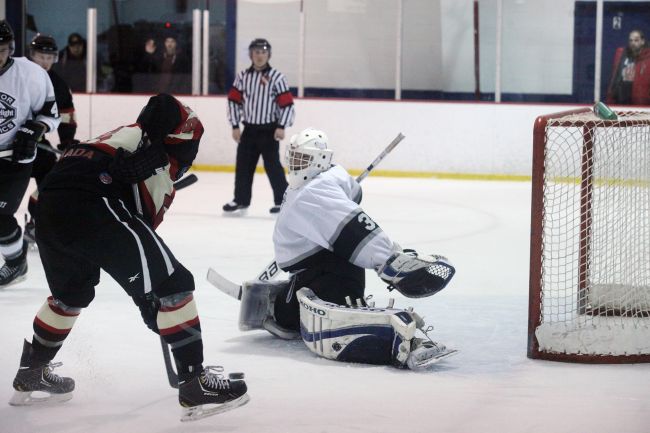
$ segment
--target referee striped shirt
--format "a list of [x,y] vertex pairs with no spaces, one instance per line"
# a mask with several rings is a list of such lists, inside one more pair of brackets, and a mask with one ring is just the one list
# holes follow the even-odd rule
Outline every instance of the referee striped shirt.
[[237,76],[228,94],[228,118],[233,128],[239,127],[240,122],[253,125],[264,125],[275,124],[281,128],[291,126],[295,115],[293,98],[286,79],[282,73],[268,65],[263,71],[256,71],[252,66],[240,72]]

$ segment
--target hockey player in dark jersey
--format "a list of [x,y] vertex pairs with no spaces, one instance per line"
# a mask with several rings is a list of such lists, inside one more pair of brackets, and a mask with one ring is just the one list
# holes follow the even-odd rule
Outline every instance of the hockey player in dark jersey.
[[173,182],[181,178],[191,165],[197,153],[203,127],[195,113],[170,95],[161,94],[151,98],[134,124],[119,127],[94,139],[69,147],[41,185],[37,214],[36,239],[51,293],[34,319],[32,343],[25,341],[19,370],[13,384],[16,391],[10,403],[16,405],[32,404],[34,391],[48,391],[52,400],[64,401],[72,397],[74,380],[53,375],[51,362],[70,331],[78,315],[93,299],[102,268],[116,280],[139,307],[145,323],[171,346],[179,377],[179,400],[184,409],[183,420],[192,420],[237,407],[249,401],[245,381],[224,379],[218,367],[203,367],[203,349],[200,323],[193,295],[194,283],[192,274],[178,262],[164,242],[154,231],[174,199]]
[[362,196],[360,184],[340,166],[331,164],[332,154],[325,132],[309,128],[292,137],[287,150],[287,165],[289,169],[289,185],[275,227],[273,238],[277,264],[292,275],[291,281],[273,283],[256,281],[245,283],[242,292],[239,325],[242,330],[263,328],[282,339],[300,335],[311,350],[323,357],[344,361],[395,365],[399,368],[423,369],[454,352],[428,338],[415,338],[415,330],[428,331],[421,317],[411,310],[369,307],[364,301],[365,269],[373,269],[392,288],[409,297],[431,296],[444,288],[456,271],[443,256],[419,256],[414,250],[402,250],[359,205]]
[[52,84],[45,71],[39,66],[25,58],[13,58],[14,42],[13,30],[4,19],[0,23],[0,253],[5,261],[0,271],[0,288],[20,281],[27,277],[27,245],[23,240],[22,231],[14,216],[22,200],[28,185],[36,152],[37,143],[45,133],[56,129],[60,121]]
[[[52,36],[37,34],[32,40],[29,46],[30,60],[39,65],[48,73],[54,89],[55,99],[59,110],[61,121],[57,129],[59,139],[58,150],[64,150],[72,144],[77,142],[75,136],[77,126],[75,118],[75,110],[71,90],[66,83],[51,67],[58,61],[58,49],[56,42]],[[35,179],[37,186],[40,186],[41,182],[54,165],[56,161],[55,151],[42,148],[38,148],[32,171],[31,177]],[[25,239],[32,243],[36,242],[34,236],[35,227],[35,210],[38,197],[38,188],[31,194],[28,205],[28,210],[31,218],[25,223]],[[40,143],[51,148],[51,144],[43,137]]]

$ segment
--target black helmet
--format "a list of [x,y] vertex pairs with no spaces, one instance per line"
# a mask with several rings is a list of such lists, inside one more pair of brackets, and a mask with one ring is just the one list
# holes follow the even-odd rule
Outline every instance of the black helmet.
[[11,27],[7,21],[5,20],[0,20],[0,44],[4,44],[13,42],[14,40],[14,33]]
[[32,40],[29,46],[29,53],[31,58],[33,59],[35,53],[50,54],[54,56],[53,62],[56,63],[58,60],[58,48],[56,42],[52,36],[47,35],[37,34]]
[[267,50],[271,53],[271,44],[266,39],[262,38],[255,38],[249,45],[249,51],[250,51],[254,49],[260,49]]
[[58,54],[58,48],[56,42],[52,36],[47,35],[37,34],[32,40],[30,44],[30,50],[31,50],[47,54]]

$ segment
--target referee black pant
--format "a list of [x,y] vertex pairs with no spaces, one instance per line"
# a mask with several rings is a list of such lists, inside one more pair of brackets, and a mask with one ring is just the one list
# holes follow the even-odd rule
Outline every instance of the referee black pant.
[[265,170],[273,190],[274,204],[280,205],[288,185],[279,156],[279,142],[273,137],[277,125],[267,125],[259,126],[245,124],[237,150],[234,199],[238,204],[246,206],[250,205],[252,193],[252,187],[255,170],[260,156],[262,156]]

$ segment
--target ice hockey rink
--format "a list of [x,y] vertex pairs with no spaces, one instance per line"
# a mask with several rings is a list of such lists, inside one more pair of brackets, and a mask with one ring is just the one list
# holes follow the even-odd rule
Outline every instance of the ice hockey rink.
[[237,328],[238,302],[210,286],[204,277],[211,266],[236,282],[254,278],[273,256],[271,239],[274,222],[267,209],[273,204],[267,178],[256,174],[252,205],[246,218],[223,217],[220,206],[231,199],[234,174],[198,172],[199,182],[179,192],[159,231],[176,256],[195,276],[197,302],[202,325],[206,365],[222,365],[228,371],[245,371],[251,401],[247,406],[191,423],[181,423],[176,391],[168,386],[158,337],[145,327],[135,306],[116,283],[104,273],[94,302],[82,313],[56,360],[65,363],[54,372],[76,379],[74,398],[63,405],[44,407],[10,407],[7,403],[13,391],[11,383],[18,367],[23,337],[31,338],[33,317],[49,293],[37,252],[30,252],[28,280],[0,291],[0,371],[0,433],[117,432],[244,432],[357,433],[361,432],[602,433],[647,433],[650,429],[650,365],[584,365],[531,360],[526,357],[530,216],[530,183],[370,177],[363,182],[363,207],[398,244],[423,252],[445,254],[457,268],[457,275],[445,290],[430,298],[411,299],[389,292],[373,272],[367,271],[367,292],[380,307],[393,295],[397,307],[413,306],[435,329],[430,336],[461,352],[425,372],[402,371],[390,367],[348,364],[317,358],[300,341],[280,341],[264,331],[241,333]]

